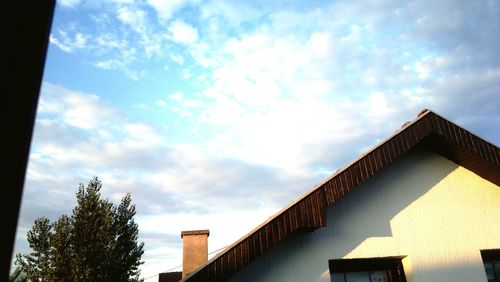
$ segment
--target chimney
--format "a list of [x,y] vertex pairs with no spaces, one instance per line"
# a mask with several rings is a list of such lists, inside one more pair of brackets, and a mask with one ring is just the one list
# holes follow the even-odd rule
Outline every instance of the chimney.
[[186,277],[189,274],[208,261],[208,242],[209,230],[193,230],[191,231],[182,231],[181,236],[183,243],[183,261],[182,278]]

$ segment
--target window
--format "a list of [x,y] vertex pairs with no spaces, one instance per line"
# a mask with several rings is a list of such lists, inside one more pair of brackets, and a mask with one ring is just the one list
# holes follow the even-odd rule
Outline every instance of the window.
[[360,282],[388,282],[390,278],[390,273],[387,271],[362,271],[358,272],[352,272],[332,273],[332,282],[349,282],[353,281]]
[[399,256],[397,257],[365,258],[361,259],[339,259],[329,260],[329,267],[331,275],[331,281],[334,282],[406,282],[406,278],[404,274],[403,266],[401,261],[404,257]]
[[489,250],[481,250],[481,254],[488,282],[500,282],[500,249],[493,249]]

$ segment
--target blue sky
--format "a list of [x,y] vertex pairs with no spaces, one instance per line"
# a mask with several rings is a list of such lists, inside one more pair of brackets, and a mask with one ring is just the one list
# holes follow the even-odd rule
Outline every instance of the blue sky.
[[103,194],[116,202],[129,191],[136,206],[141,240],[146,243],[142,276],[149,277],[179,265],[182,257],[180,231],[191,229],[210,229],[209,252],[228,245],[316,184],[415,117],[422,108],[429,108],[496,144],[500,144],[500,3],[496,1],[299,1],[105,0],[64,0],[57,3],[54,17],[29,162],[18,229],[15,252],[27,251],[25,235],[36,217],[47,216],[53,220],[62,214],[71,212],[79,183],[86,183],[95,175],[103,181]]

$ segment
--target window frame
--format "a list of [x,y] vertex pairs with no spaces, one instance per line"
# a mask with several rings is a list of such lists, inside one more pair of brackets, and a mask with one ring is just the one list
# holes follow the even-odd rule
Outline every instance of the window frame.
[[[497,261],[500,261],[500,249],[488,249],[484,250],[480,250],[484,269],[486,275],[486,263]],[[496,282],[500,282],[500,276],[496,276],[496,270],[494,262],[493,265],[493,269]]]
[[390,282],[407,282],[402,262],[402,259],[407,256],[392,256],[390,257],[357,258],[341,259],[333,259],[329,260],[329,269],[331,274],[336,273],[362,272],[373,271],[388,271],[390,274]]

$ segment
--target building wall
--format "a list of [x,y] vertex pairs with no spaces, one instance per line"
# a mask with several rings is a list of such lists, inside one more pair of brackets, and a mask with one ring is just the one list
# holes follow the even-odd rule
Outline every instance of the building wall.
[[344,197],[327,210],[327,227],[318,229],[312,232],[296,234],[286,240],[233,276],[230,281],[301,281],[331,281],[327,260],[343,258],[361,258],[406,255],[403,264],[408,281],[487,281],[480,253],[481,249],[500,248],[500,187],[479,177],[470,171],[432,152],[420,149],[401,159]]

